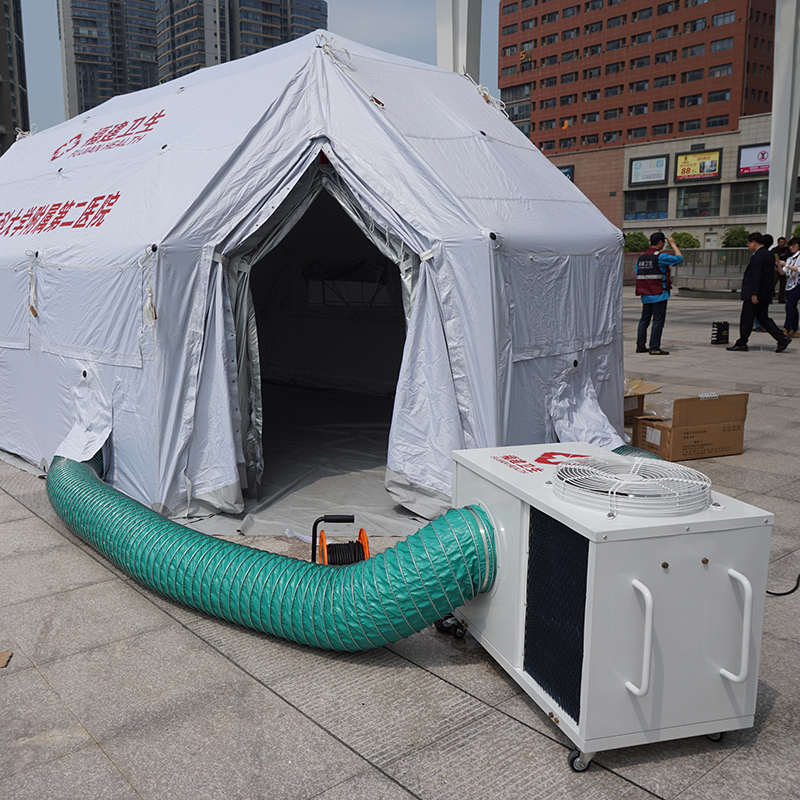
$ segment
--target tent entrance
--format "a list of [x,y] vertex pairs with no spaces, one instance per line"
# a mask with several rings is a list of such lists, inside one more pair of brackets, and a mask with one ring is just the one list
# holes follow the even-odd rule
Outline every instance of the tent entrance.
[[[259,233],[229,258],[228,273],[238,341],[249,316],[249,348],[239,347],[240,406],[251,409],[250,420],[243,420],[248,493],[245,510],[267,510],[264,523],[282,534],[275,516],[314,518],[329,511],[369,508],[385,534],[407,535],[418,528],[418,520],[396,506],[384,487],[386,461],[394,398],[406,337],[406,321],[419,261],[397,238],[370,229],[370,218],[344,189],[335,174],[317,172],[315,176],[306,176]],[[258,428],[262,434],[257,446],[252,440]]]

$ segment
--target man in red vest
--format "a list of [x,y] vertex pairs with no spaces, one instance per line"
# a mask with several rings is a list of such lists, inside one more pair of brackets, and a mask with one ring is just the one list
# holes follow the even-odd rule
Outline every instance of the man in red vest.
[[[636,353],[648,352],[652,355],[669,355],[668,351],[661,349],[661,337],[666,315],[666,310],[671,288],[670,265],[683,263],[682,254],[672,238],[667,238],[663,232],[656,232],[650,235],[651,246],[640,255],[636,267],[636,295],[642,297],[642,313],[638,327]],[[669,255],[661,252],[667,241],[675,255]],[[646,345],[648,328],[652,319],[649,349]]]

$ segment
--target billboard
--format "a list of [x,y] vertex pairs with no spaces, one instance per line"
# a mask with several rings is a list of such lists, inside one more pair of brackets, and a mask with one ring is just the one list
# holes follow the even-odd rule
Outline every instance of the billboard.
[[703,152],[678,153],[676,157],[675,172],[675,182],[698,180],[718,180],[721,176],[721,170],[722,150],[708,150]]
[[635,158],[629,160],[629,186],[634,186],[654,184],[663,184],[668,182],[669,170],[669,157],[667,154],[648,158]]
[[574,182],[574,165],[570,165],[566,166],[559,166],[558,168],[570,181]]
[[739,147],[738,165],[737,177],[753,175],[768,175],[770,167],[770,143],[765,144],[751,145]]

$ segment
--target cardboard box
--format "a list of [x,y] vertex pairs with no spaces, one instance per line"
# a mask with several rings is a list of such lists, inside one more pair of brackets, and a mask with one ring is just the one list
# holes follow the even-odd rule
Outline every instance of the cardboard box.
[[675,400],[673,406],[673,416],[671,422],[652,417],[637,417],[634,421],[632,444],[636,447],[649,451],[668,461],[673,461],[739,454],[743,452],[743,439],[748,397],[746,393],[719,396],[715,394]]
[[645,396],[660,390],[662,386],[638,380],[627,382],[624,398],[624,425],[632,424],[635,417],[644,415],[644,408]]

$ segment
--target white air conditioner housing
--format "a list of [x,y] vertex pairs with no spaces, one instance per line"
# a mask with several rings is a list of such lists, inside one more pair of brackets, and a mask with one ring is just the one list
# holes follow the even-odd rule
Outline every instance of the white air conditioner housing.
[[498,573],[492,589],[459,609],[456,616],[579,749],[569,756],[572,769],[584,770],[597,751],[703,734],[716,738],[721,732],[753,726],[758,676],[758,668],[773,514],[712,491],[707,477],[686,467],[652,459],[625,458],[588,444],[570,443],[458,451],[454,453],[453,500],[456,507],[479,504],[491,518],[495,533]]

